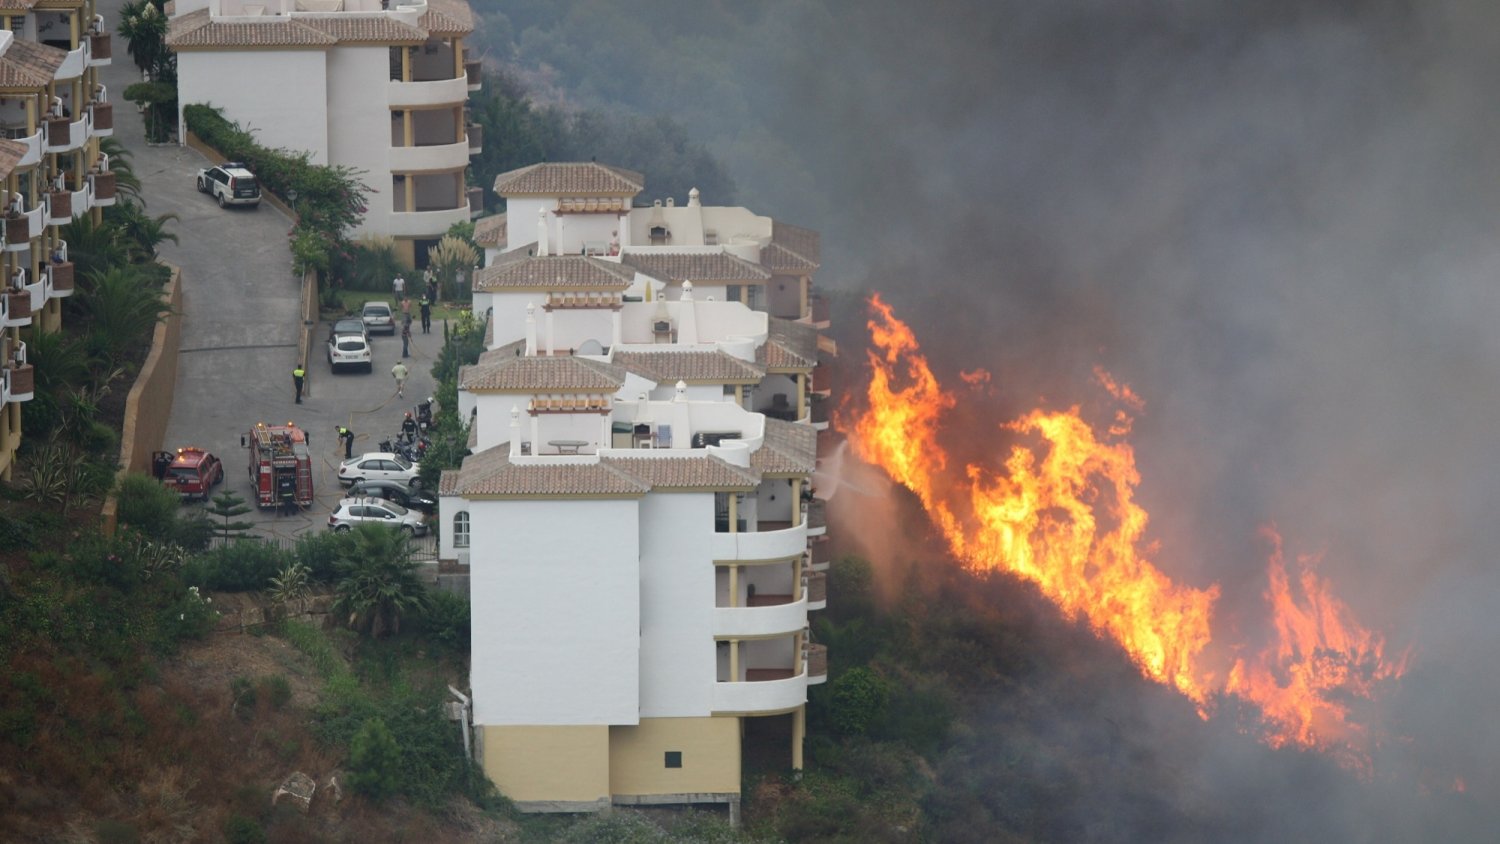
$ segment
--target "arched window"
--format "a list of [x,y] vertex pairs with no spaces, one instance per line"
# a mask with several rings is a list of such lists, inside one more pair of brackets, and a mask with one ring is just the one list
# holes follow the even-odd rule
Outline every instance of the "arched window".
[[453,516],[453,544],[455,548],[467,548],[470,544],[470,519],[468,511],[460,511]]

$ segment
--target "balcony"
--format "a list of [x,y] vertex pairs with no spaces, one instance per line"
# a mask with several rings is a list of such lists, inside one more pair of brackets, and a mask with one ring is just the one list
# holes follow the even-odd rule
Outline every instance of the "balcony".
[[467,204],[456,208],[407,212],[393,212],[390,216],[390,223],[386,230],[389,235],[399,237],[441,237],[454,223],[467,222],[470,218],[470,210]]
[[47,197],[48,218],[47,222],[52,225],[66,225],[70,223],[73,217],[73,202],[74,196],[73,192],[65,190],[51,192]]
[[467,91],[480,91],[482,87],[482,63],[479,59],[471,58],[469,52],[464,50],[464,75]]
[[826,535],[827,520],[826,515],[826,502],[815,498],[803,504],[803,521],[807,528],[809,538],[822,536]]
[[93,136],[98,137],[108,137],[113,135],[112,104],[107,102],[97,102],[89,106],[92,112]]
[[825,536],[814,540],[809,543],[810,559],[810,568],[816,572],[826,572],[831,564],[831,556],[830,545]]
[[45,274],[40,274],[38,280],[26,286],[26,291],[29,296],[32,313],[42,310],[50,296],[50,278]]
[[481,153],[483,148],[483,128],[480,124],[474,123],[468,123],[465,128],[469,155],[477,155]]
[[60,117],[46,119],[44,123],[46,131],[47,146],[46,151],[50,153],[59,153],[66,152],[73,148],[69,146],[71,139],[71,128],[72,122],[67,118]]
[[817,328],[824,329],[830,327],[830,307],[828,301],[819,294],[813,293],[809,298],[811,323]]
[[63,61],[54,73],[54,79],[59,82],[80,77],[89,61],[90,44],[88,39],[83,39],[77,48],[68,51]]
[[457,143],[391,147],[389,157],[389,169],[394,172],[428,171],[445,170],[467,166],[470,149],[467,142],[461,139]]
[[476,186],[467,189],[467,198],[469,206],[471,218],[481,216],[484,212],[484,188]]
[[111,171],[104,171],[89,174],[89,183],[92,189],[92,205],[104,207],[113,206],[116,201],[116,175]]
[[829,409],[832,402],[821,396],[815,395],[811,397],[809,413],[811,426],[819,431],[827,430],[830,423],[830,414]]
[[[713,714],[745,713],[749,714],[782,712],[797,708],[806,702],[806,690],[809,680],[807,675],[803,673],[774,679],[748,679],[742,682],[715,682],[712,699]],[[750,669],[746,674],[752,678],[763,676],[759,671],[783,672]]]
[[112,63],[112,52],[111,35],[107,33],[89,35],[90,52],[88,63],[89,67],[98,67],[107,66]]
[[5,327],[23,327],[31,324],[32,319],[31,298],[28,291],[10,289],[5,292],[4,296],[6,300],[5,317]]
[[50,286],[53,298],[65,298],[71,296],[74,291],[74,263],[66,261],[47,264],[43,269],[50,277]]
[[[713,635],[719,638],[753,638],[792,634],[803,629],[807,624],[808,603],[805,597],[799,600],[761,606],[739,607],[715,607],[713,619]],[[763,596],[768,600],[776,596]]]
[[821,610],[826,608],[826,585],[827,577],[826,572],[814,571],[807,574],[805,583],[807,607],[809,611]]
[[388,106],[394,108],[425,107],[447,105],[459,105],[467,99],[469,89],[463,76],[452,79],[413,82],[393,81],[388,82]]
[[807,550],[807,529],[805,524],[778,530],[732,533],[715,533],[711,547],[714,560],[719,562],[784,560],[795,558]]
[[10,400],[19,402],[30,401],[34,395],[34,373],[33,368],[26,359],[26,343],[19,343],[10,362],[6,366],[8,373]]
[[6,217],[5,224],[5,251],[23,251],[29,248],[31,239],[29,219],[27,215]]
[[806,658],[806,670],[809,685],[813,685],[825,683],[827,679],[827,646],[819,644],[808,644]]
[[15,169],[22,169],[40,163],[45,144],[44,131],[39,127],[36,131],[29,134],[26,126],[6,125],[0,127],[0,136],[24,145],[26,148]]

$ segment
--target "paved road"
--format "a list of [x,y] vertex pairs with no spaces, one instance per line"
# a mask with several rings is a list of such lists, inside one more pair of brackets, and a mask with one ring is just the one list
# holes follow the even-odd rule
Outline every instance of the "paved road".
[[[188,147],[145,145],[141,116],[119,94],[139,77],[118,34],[114,60],[103,72],[115,107],[115,137],[131,152],[132,166],[144,184],[142,193],[150,215],[177,214],[181,219],[171,226],[181,242],[163,244],[160,255],[183,270],[184,313],[178,377],[165,448],[197,444],[225,460],[228,487],[249,499],[248,458],[239,437],[257,422],[293,422],[308,430],[315,459],[314,484],[317,500],[312,509],[291,518],[256,512],[244,518],[257,522],[257,531],[282,538],[324,527],[341,494],[335,471],[343,453],[333,433],[337,425],[349,425],[356,433],[355,453],[374,450],[377,442],[396,433],[403,411],[433,390],[430,368],[441,346],[441,324],[429,335],[416,334],[405,400],[397,400],[389,369],[400,356],[400,339],[381,337],[374,341],[375,362],[373,374],[330,374],[323,346],[327,327],[316,330],[308,367],[310,393],[301,405],[294,404],[291,374],[297,355],[300,283],[292,272],[287,237],[290,220],[267,203],[256,209],[220,209],[208,195],[196,192],[194,176],[205,160]],[[99,0],[111,30],[118,24],[120,0]]]

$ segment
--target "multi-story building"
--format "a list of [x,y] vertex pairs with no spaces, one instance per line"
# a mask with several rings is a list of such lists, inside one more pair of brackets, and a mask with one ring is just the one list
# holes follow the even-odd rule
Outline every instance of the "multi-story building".
[[[595,164],[545,164],[499,177],[511,224],[503,251],[476,277],[476,311],[489,314],[487,352],[460,373],[459,412],[471,421],[471,456],[441,479],[440,559],[468,572],[472,611],[473,722],[484,770],[524,810],[577,811],[619,804],[726,802],[737,808],[746,742],[784,747],[786,766],[801,769],[807,688],[826,679],[826,651],[808,639],[808,613],[825,606],[826,526],[812,487],[819,430],[810,406],[821,338],[805,303],[815,260],[804,260],[797,294],[780,299],[746,293],[786,275],[764,264],[777,226],[742,209],[690,208],[723,228],[725,243],[657,248],[684,261],[646,268],[653,249],[620,232],[645,232],[656,214],[685,228],[669,206],[631,207],[644,182],[639,174]],[[517,245],[518,220],[534,219],[536,237]],[[699,284],[695,264],[724,270]],[[797,229],[815,255],[817,234]]]
[[462,0],[177,0],[166,43],[178,56],[180,106],[206,102],[222,109],[227,118],[253,130],[262,145],[307,152],[312,163],[350,167],[368,183],[367,208],[358,234],[391,235],[408,264],[425,259],[426,251],[455,223],[471,219],[465,176],[469,156],[480,151],[478,126],[466,120],[466,97],[480,86],[479,60],[468,55],[463,40],[474,30],[471,9]]
[[111,39],[91,0],[49,0],[45,4],[20,2],[0,11],[0,137],[0,179],[4,222],[0,232],[0,329],[3,333],[3,408],[0,412],[0,478],[9,479],[21,434],[21,403],[32,398],[32,373],[26,340],[33,329],[56,330],[61,324],[61,300],[73,294],[75,274],[59,229],[84,214],[98,215],[115,201],[115,178],[98,141],[112,134],[112,110],[105,87],[98,82],[98,68],[111,62]]

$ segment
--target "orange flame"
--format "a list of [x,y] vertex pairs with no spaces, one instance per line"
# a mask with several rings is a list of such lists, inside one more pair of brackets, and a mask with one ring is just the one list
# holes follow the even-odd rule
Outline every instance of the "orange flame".
[[[1148,515],[1133,497],[1140,480],[1131,446],[1117,439],[1129,431],[1131,416],[1121,409],[1102,440],[1075,406],[1064,413],[1035,410],[1004,426],[1026,444],[1012,446],[1001,471],[969,464],[964,480],[953,476],[939,432],[942,414],[956,406],[956,398],[942,390],[911,331],[877,295],[871,298],[868,407],[854,419],[853,445],[862,459],[880,466],[917,496],[958,560],[977,570],[1001,569],[1035,583],[1069,618],[1083,617],[1098,634],[1119,642],[1146,677],[1171,686],[1195,702],[1205,718],[1218,695],[1231,694],[1250,700],[1262,710],[1268,742],[1277,748],[1289,742],[1306,747],[1363,747],[1368,735],[1348,722],[1350,697],[1371,697],[1376,683],[1400,676],[1406,658],[1386,662],[1382,639],[1358,626],[1327,585],[1305,566],[1293,589],[1278,549],[1271,560],[1269,598],[1278,640],[1259,657],[1239,660],[1224,679],[1204,665],[1219,587],[1195,588],[1175,583],[1143,551]],[[1136,412],[1144,403],[1129,388],[1096,369],[1096,378],[1117,401]]]

